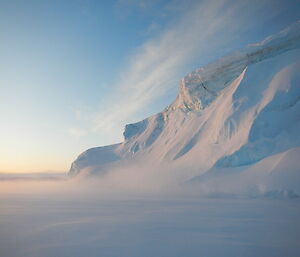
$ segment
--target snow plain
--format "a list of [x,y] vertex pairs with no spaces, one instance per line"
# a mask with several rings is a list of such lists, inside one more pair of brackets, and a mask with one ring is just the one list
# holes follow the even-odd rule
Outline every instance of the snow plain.
[[109,257],[129,256],[134,257],[176,257],[192,257],[199,256],[208,257],[257,256],[262,257],[281,256],[297,257],[300,253],[299,239],[300,235],[300,202],[299,198],[291,199],[286,198],[282,199],[250,197],[246,198],[236,197],[232,195],[212,195],[208,197],[201,197],[197,195],[167,194],[135,194],[123,191],[103,192],[95,185],[73,184],[67,181],[27,181],[6,181],[0,182],[0,251],[2,257]]

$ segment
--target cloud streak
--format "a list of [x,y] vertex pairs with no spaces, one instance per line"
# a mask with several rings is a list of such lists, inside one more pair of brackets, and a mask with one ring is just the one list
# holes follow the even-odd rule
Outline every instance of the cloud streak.
[[236,36],[243,28],[256,11],[263,8],[271,2],[269,1],[242,1],[238,2],[228,0],[210,1],[197,1],[182,13],[175,24],[164,31],[159,35],[143,44],[129,60],[119,81],[114,87],[117,89],[114,95],[110,97],[106,108],[94,114],[94,131],[100,131],[104,134],[110,134],[119,135],[125,123],[140,118],[137,114],[141,114],[145,108],[171,89],[177,88],[178,80],[178,74],[182,74],[188,64],[203,56],[209,56],[214,50],[226,47],[236,39]]

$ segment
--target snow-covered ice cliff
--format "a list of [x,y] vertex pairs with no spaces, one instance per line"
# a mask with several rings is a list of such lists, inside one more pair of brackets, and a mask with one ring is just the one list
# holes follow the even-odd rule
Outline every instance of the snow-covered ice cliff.
[[124,142],[114,145],[90,149],[80,155],[73,163],[69,172],[70,175],[103,175],[119,169],[145,170],[149,173],[157,170],[160,175],[167,174],[174,178],[168,180],[182,183],[191,181],[221,184],[223,180],[238,181],[240,187],[250,183],[257,185],[262,183],[270,189],[285,188],[291,188],[300,193],[300,100],[300,20],[276,35],[271,36],[259,43],[250,45],[244,49],[190,73],[180,81],[179,93],[175,101],[161,112],[135,124],[126,125],[124,133]]

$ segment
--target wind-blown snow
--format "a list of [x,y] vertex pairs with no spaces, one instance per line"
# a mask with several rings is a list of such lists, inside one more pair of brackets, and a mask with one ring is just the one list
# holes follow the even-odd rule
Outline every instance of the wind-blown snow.
[[[71,167],[70,174],[75,175],[105,174],[110,177],[119,172],[124,178],[128,176],[142,178],[142,182],[138,178],[135,182],[139,187],[141,183],[148,184],[152,182],[160,186],[185,183],[191,181],[203,181],[213,177],[218,177],[222,174],[233,173],[228,171],[239,170],[239,176],[229,176],[234,181],[250,171],[244,172],[244,166],[256,167],[256,164],[269,158],[279,158],[280,154],[288,153],[292,149],[300,147],[300,102],[300,78],[299,74],[300,66],[300,20],[297,23],[257,44],[253,44],[240,51],[194,71],[183,78],[180,82],[178,98],[164,110],[138,123],[126,125],[124,135],[125,139],[123,143],[112,146],[95,148],[88,151],[78,157]],[[282,170],[276,172],[286,175],[288,180],[289,172],[293,174],[293,178],[300,182],[299,161],[294,155],[287,160],[293,164],[290,172]],[[260,173],[254,167],[252,172],[263,179],[268,166],[260,165]],[[292,183],[288,189],[300,193],[298,183]],[[286,184],[278,182],[277,186],[279,190],[285,190]],[[258,179],[247,186],[251,188],[259,183]],[[272,173],[263,182],[272,181]]]

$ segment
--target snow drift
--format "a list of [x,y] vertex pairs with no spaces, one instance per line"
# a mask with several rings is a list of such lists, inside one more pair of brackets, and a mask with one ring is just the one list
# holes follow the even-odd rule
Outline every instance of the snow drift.
[[131,171],[130,177],[138,176],[138,183],[145,183],[152,179],[157,183],[165,184],[184,183],[195,185],[203,184],[218,188],[226,181],[229,189],[254,189],[270,192],[267,190],[293,190],[300,193],[300,167],[299,163],[300,149],[300,41],[300,21],[277,34],[269,37],[260,43],[249,45],[243,50],[234,53],[189,74],[180,81],[179,93],[175,101],[161,112],[135,124],[126,125],[124,133],[124,142],[109,146],[93,148],[81,154],[73,163],[69,172],[71,176],[101,175],[103,177],[126,170]]

